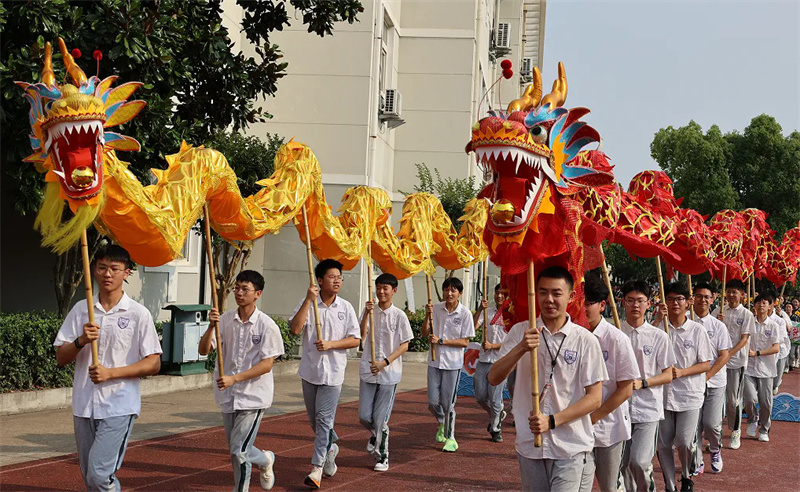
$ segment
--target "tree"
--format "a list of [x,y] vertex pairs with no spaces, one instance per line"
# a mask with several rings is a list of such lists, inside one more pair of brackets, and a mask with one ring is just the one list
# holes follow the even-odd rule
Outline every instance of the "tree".
[[[237,183],[242,196],[253,195],[262,188],[255,182],[270,176],[274,171],[274,158],[284,139],[277,135],[266,134],[266,143],[254,136],[247,136],[240,133],[221,132],[211,138],[206,146],[216,149],[226,156],[229,164],[237,176]],[[226,301],[235,284],[235,277],[246,265],[252,250],[252,241],[240,241],[228,242],[212,230],[212,243],[218,306],[220,311],[224,311]]]
[[[130,169],[142,180],[149,180],[148,169],[167,166],[162,156],[176,152],[182,140],[195,143],[206,142],[214,133],[230,127],[235,131],[271,116],[254,107],[254,100],[277,94],[277,80],[285,75],[287,66],[277,45],[270,43],[269,34],[290,25],[287,3],[270,0],[236,0],[243,10],[242,30],[255,48],[255,58],[232,52],[229,34],[222,24],[221,0],[161,0],[157,2],[138,0],[30,0],[0,4],[0,88],[4,97],[0,112],[3,146],[0,163],[7,179],[3,192],[9,195],[16,210],[23,214],[35,211],[42,201],[43,176],[22,159],[31,153],[28,141],[28,106],[13,81],[37,81],[43,64],[44,43],[63,36],[69,48],[78,48],[88,56],[76,60],[89,76],[95,73],[95,62],[88,55],[98,49],[104,54],[98,68],[100,76],[118,75],[121,82],[138,80],[145,84],[135,95],[148,103],[145,109],[122,129],[124,133],[137,139],[142,145],[142,152],[125,154],[124,159],[131,162]],[[358,0],[289,0],[290,4],[300,12],[309,32],[322,36],[332,33],[334,23],[340,21],[354,22],[363,8]],[[59,264],[71,271],[58,270],[55,280],[81,278],[80,268],[73,262],[59,259]],[[59,62],[60,54],[53,53],[57,81],[64,78],[64,67]]]
[[[463,214],[467,202],[478,195],[481,189],[474,176],[458,179],[448,178],[442,179],[438,169],[434,168],[432,173],[425,163],[416,163],[417,175],[420,184],[414,186],[414,192],[424,192],[429,193],[437,197],[441,203],[445,212],[449,217],[454,227],[458,230],[461,224],[460,218]],[[438,285],[434,281],[434,286],[438,300],[442,300]],[[450,270],[445,272],[448,278],[454,276],[454,271]],[[408,196],[409,193],[401,191]]]

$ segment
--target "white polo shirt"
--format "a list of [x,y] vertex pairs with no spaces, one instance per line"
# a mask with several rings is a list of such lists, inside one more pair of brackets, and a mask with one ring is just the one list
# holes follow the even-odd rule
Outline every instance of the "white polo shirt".
[[[537,319],[537,326],[542,327],[538,356],[540,411],[544,415],[552,415],[572,405],[585,396],[585,387],[608,379],[599,342],[595,336],[583,327],[572,323],[568,316],[564,326],[554,334],[545,328],[541,318]],[[530,431],[529,417],[532,410],[531,372],[531,359],[529,351],[517,363],[515,392],[513,410],[516,426],[516,449],[519,454],[530,459],[569,459],[582,452],[592,451],[594,444],[593,427],[589,414],[541,434],[543,445],[537,449],[534,445],[534,434]],[[520,342],[529,326],[528,320],[514,325],[505,338],[500,355],[505,356]]]
[[776,324],[779,328],[780,340],[780,349],[777,358],[782,359],[788,356],[790,350],[791,344],[786,327],[786,323],[782,317],[778,315],[774,312],[769,316]]
[[[675,367],[685,369],[699,363],[708,362],[714,359],[714,350],[706,331],[702,325],[687,318],[682,326],[673,326],[669,333],[675,360]],[[674,412],[680,412],[702,408],[705,397],[706,377],[704,373],[681,377],[673,380],[670,384],[666,385],[665,402],[665,409]]]
[[[343,384],[347,360],[346,349],[333,349],[325,351],[318,351],[314,343],[317,339],[316,327],[313,306],[309,306],[305,324],[301,335],[302,357],[298,371],[298,375],[310,384],[336,386]],[[342,340],[349,337],[360,339],[360,328],[354,309],[350,303],[337,295],[329,307],[318,297],[317,302],[321,323],[322,340],[333,341]],[[298,303],[290,320],[296,315],[303,303],[304,299]]]
[[[475,336],[472,314],[463,304],[459,303],[452,313],[447,311],[446,302],[433,305],[434,334],[438,337],[445,340],[471,338]],[[463,364],[464,348],[442,345],[436,345],[435,350],[436,361],[428,359],[429,366],[445,370],[460,370]]]
[[[779,331],[781,328],[768,316],[762,324],[755,318],[755,327],[751,337],[750,350],[757,351],[764,351],[770,348],[776,343],[780,343],[781,338]],[[756,378],[773,378],[777,376],[777,370],[776,363],[778,354],[752,356],[745,370],[746,375]]]
[[[675,364],[675,358],[669,338],[665,332],[645,322],[637,328],[630,326],[626,321],[622,321],[622,330],[630,339],[638,365],[641,378],[651,378],[660,374],[666,369]],[[664,418],[664,385],[653,387],[643,388],[633,391],[630,401],[631,423],[657,422]]]
[[[391,304],[386,310],[381,310],[377,302],[374,307],[375,339],[376,344],[375,353],[376,361],[381,361],[391,355],[402,344],[411,340],[413,335],[407,315],[400,309]],[[360,379],[365,382],[384,385],[398,384],[402,376],[402,356],[397,358],[375,376],[370,370],[371,356],[371,337],[369,333],[369,325],[367,325],[367,335],[365,339],[362,356],[360,362]]]
[[[229,376],[245,372],[263,360],[284,355],[284,346],[279,327],[270,317],[256,308],[247,321],[243,323],[237,309],[223,313],[220,319],[220,335],[223,347],[223,362],[225,374]],[[266,409],[270,407],[273,401],[274,387],[273,375],[271,371],[258,377],[237,383],[221,391],[214,385],[216,403],[223,413],[231,413],[242,410]],[[219,377],[219,368],[215,366],[214,375],[215,382]],[[212,347],[216,349],[216,337],[212,336]]]
[[[503,343],[506,336],[505,326],[501,316],[493,325],[492,320],[497,313],[497,307],[489,307],[486,311],[486,318],[490,324],[486,332],[486,338],[487,342],[492,344]],[[500,359],[500,349],[484,350],[482,345],[479,351],[479,362],[488,363],[493,363]],[[484,317],[482,313],[479,317],[478,326],[482,326],[484,321]]]
[[[729,333],[724,323],[711,314],[709,314],[703,317],[696,316],[695,321],[704,327],[712,345],[713,353],[712,366],[715,364],[721,350],[730,350],[733,345],[731,341]],[[725,387],[727,383],[726,364],[711,378],[706,381],[707,388],[721,388]]]
[[[752,333],[755,320],[754,316],[747,308],[740,304],[735,308],[731,310],[726,302],[724,305],[724,323],[728,329],[732,344],[735,345],[740,341],[742,335]],[[731,353],[727,366],[728,369],[738,369],[747,366],[750,341],[748,340],[744,347],[736,353]],[[719,313],[719,308],[716,308],[712,314],[716,318]]]
[[[641,379],[637,361],[629,338],[620,330],[603,319],[592,332],[599,341],[609,380],[603,381],[603,403],[617,390],[617,383],[621,381]],[[626,400],[609,414],[594,424],[595,447],[607,447],[631,438],[631,426],[629,402]]]
[[[150,355],[163,353],[151,314],[146,308],[123,294],[119,302],[108,311],[104,310],[98,296],[94,298],[95,322],[100,328],[98,341],[98,363],[107,368],[124,367],[135,363]],[[91,363],[91,347],[88,343],[79,352],[76,358],[72,399],[73,414],[78,417],[100,419],[134,414],[138,417],[141,409],[140,378],[121,378],[94,384],[89,377],[89,367]],[[88,310],[86,301],[81,301],[74,306],[65,319],[54,341],[56,347],[72,342],[84,333],[82,326],[88,322]]]

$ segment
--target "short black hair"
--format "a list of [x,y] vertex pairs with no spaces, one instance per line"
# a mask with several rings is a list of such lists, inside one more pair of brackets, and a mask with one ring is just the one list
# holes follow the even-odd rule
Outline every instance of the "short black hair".
[[249,282],[255,287],[256,291],[263,291],[265,283],[264,277],[259,273],[253,270],[243,270],[238,274],[236,278],[236,282]]
[[742,280],[735,279],[728,281],[726,284],[726,289],[734,289],[739,290],[739,291],[744,293],[746,290],[745,284]]
[[574,278],[566,268],[559,266],[551,266],[546,268],[539,273],[537,277],[537,282],[543,278],[554,279],[561,279],[565,280],[571,291],[574,287]]
[[494,289],[495,294],[496,293],[502,290],[502,288],[501,284],[497,284]]
[[771,299],[769,295],[765,294],[760,294],[756,296],[754,300],[754,304],[762,301],[766,301],[767,302],[771,305],[773,301],[773,299]]
[[333,259],[322,259],[316,266],[314,270],[316,279],[320,279],[324,278],[325,274],[331,269],[338,269],[341,276],[343,264]]
[[394,275],[387,273],[383,273],[377,277],[375,281],[376,286],[381,284],[388,285],[394,289],[398,287],[399,284],[397,279]]
[[689,298],[689,292],[688,285],[683,282],[673,281],[666,285],[664,289],[664,295],[671,294],[675,294]]
[[127,250],[118,245],[110,244],[101,249],[95,254],[94,261],[105,260],[113,262],[120,262],[124,264],[126,269],[130,269],[133,267],[133,263]]
[[622,293],[624,298],[628,293],[633,292],[638,292],[642,294],[649,299],[652,294],[652,290],[647,282],[640,280],[630,280],[625,283],[622,287]]
[[609,299],[610,292],[604,281],[601,280],[595,277],[587,277],[584,286],[585,300],[590,303],[598,303]]
[[716,290],[712,284],[707,282],[698,282],[694,287],[695,292],[696,291],[702,289],[704,289],[709,290],[712,294],[716,294]]
[[770,300],[770,303],[774,303],[774,302],[777,298],[777,294],[774,290],[768,289],[767,289],[760,295]]
[[459,293],[463,293],[463,284],[461,280],[455,277],[452,277],[445,279],[442,285],[442,290],[446,290],[450,287],[457,289]]

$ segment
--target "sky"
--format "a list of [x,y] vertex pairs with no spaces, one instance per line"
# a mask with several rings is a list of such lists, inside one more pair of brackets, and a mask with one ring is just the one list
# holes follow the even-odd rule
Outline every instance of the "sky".
[[653,136],[660,128],[684,126],[694,119],[705,131],[715,123],[724,132],[744,129],[754,117],[764,113],[775,117],[786,135],[800,129],[800,1],[769,2],[597,1],[547,0],[544,55],[542,70],[545,91],[551,87],[560,60],[565,64],[569,90],[565,107],[583,106],[592,110],[582,119],[598,130],[603,139],[603,150],[611,159],[617,180],[626,188],[631,178],[640,171],[659,168],[649,154]]

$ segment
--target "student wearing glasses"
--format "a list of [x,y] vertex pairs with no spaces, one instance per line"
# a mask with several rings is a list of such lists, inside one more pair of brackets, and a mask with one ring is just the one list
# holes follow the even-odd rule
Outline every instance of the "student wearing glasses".
[[[301,335],[302,357],[298,372],[302,380],[303,395],[310,424],[315,433],[314,449],[311,462],[312,470],[305,480],[305,484],[314,489],[320,488],[322,476],[332,477],[337,471],[335,460],[339,450],[337,443],[338,437],[334,430],[335,415],[344,378],[347,360],[346,353],[347,349],[358,347],[360,338],[359,323],[353,305],[337,295],[342,285],[342,264],[335,260],[325,258],[314,268],[318,286],[310,286],[304,299],[298,304],[290,321],[291,334]],[[317,338],[316,325],[313,306],[315,302],[319,313],[322,339]]]

